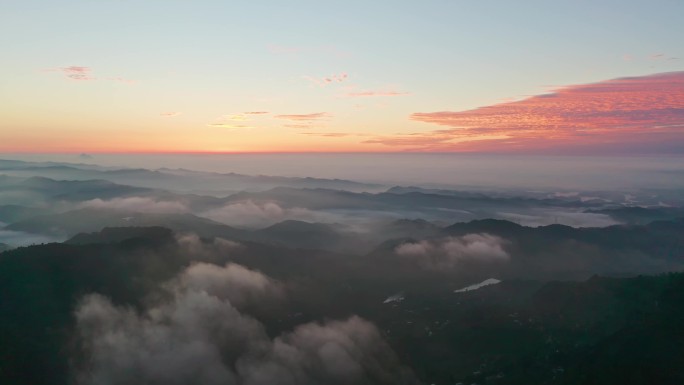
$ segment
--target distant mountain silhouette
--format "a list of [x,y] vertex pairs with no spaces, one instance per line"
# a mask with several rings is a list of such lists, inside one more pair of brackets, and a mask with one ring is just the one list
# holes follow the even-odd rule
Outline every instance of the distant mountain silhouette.
[[18,205],[0,205],[0,222],[8,223],[22,220],[39,215],[45,213],[46,209],[42,209]]
[[170,229],[162,227],[107,227],[96,233],[80,233],[63,243],[68,244],[74,244],[78,245],[93,244],[119,243],[123,241],[139,239],[150,242],[167,243],[173,241],[173,233]]

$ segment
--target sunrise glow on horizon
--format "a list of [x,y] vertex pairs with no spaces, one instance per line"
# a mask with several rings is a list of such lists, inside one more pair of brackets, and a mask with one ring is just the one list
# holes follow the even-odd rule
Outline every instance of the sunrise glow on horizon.
[[[618,2],[584,3],[574,6],[538,1],[515,4],[504,1],[469,3],[440,1],[395,3],[392,7],[357,1],[325,5],[315,2],[241,4],[219,1],[176,1],[112,2],[72,1],[56,4],[33,0],[0,4],[0,40],[5,48],[0,66],[4,74],[0,95],[0,151],[10,153],[265,153],[432,152],[632,154],[681,154],[684,150],[684,29],[679,16],[684,13],[683,2]],[[615,6],[622,8],[618,19],[612,11]],[[611,20],[607,30],[601,20]]]

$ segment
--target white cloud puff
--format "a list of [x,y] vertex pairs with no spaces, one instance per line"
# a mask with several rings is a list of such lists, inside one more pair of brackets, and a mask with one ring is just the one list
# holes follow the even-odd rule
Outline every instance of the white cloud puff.
[[403,243],[395,248],[395,253],[402,257],[413,259],[424,268],[435,269],[451,269],[465,263],[481,263],[504,262],[509,260],[510,256],[504,248],[505,242],[502,238],[484,233],[482,234],[469,234],[458,237],[448,237],[435,240],[427,240]]
[[194,259],[210,259],[216,256],[226,255],[242,247],[241,243],[216,237],[212,239],[203,240],[196,234],[189,233],[187,234],[180,234],[176,236],[176,240],[182,253]]
[[279,284],[260,272],[248,269],[238,264],[229,263],[222,267],[207,263],[195,263],[189,267],[178,277],[177,284],[184,290],[202,291],[221,299],[227,299],[234,305],[238,305],[268,297],[278,297],[282,292]]
[[411,371],[400,365],[395,355],[373,324],[355,316],[346,320],[304,324],[272,340],[266,333],[264,326],[255,318],[241,311],[236,304],[245,301],[258,301],[254,295],[261,296],[278,288],[275,281],[259,272],[231,263],[223,267],[195,263],[166,285],[170,294],[162,302],[148,306],[141,311],[114,305],[108,298],[95,294],[88,295],[81,300],[75,313],[79,341],[83,350],[83,358],[74,361],[76,383],[82,385],[137,384],[269,385],[274,384],[417,384]]
[[303,208],[284,208],[274,202],[257,203],[250,200],[241,202],[232,203],[217,209],[212,210],[201,214],[210,219],[233,226],[248,228],[263,228],[285,220],[296,220],[312,222],[324,222],[331,219],[331,215],[328,215]]

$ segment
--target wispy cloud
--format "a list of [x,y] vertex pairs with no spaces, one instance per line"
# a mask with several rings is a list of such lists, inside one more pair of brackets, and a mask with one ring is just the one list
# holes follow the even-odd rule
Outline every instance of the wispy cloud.
[[301,133],[301,134],[309,136],[313,136],[330,137],[336,137],[334,138],[342,137],[346,137],[351,135],[352,134],[344,133]]
[[657,54],[653,54],[648,57],[651,61],[668,61],[679,60],[679,58],[675,57],[669,56],[663,53],[655,53]]
[[335,138],[343,137],[362,136],[368,136],[371,134],[361,133],[355,133],[333,132],[302,132],[299,134],[310,136],[328,137]]
[[253,117],[259,117],[268,114],[268,112],[262,111],[251,111],[241,113],[224,115],[217,119],[212,123],[211,123],[206,126],[213,127],[217,127],[231,129],[251,129],[255,126],[246,123],[251,122]]
[[288,114],[276,115],[275,118],[280,119],[292,121],[303,122],[320,121],[318,120],[328,119],[332,117],[332,115],[326,112],[317,112],[319,113],[299,114]]
[[95,78],[90,75],[91,71],[90,67],[78,66],[70,66],[68,67],[63,67],[59,69],[68,78],[74,80],[86,81],[89,80],[95,80]]
[[238,121],[248,121],[249,119],[247,115],[245,114],[230,114],[232,115],[227,115],[223,117],[224,120],[240,122]]
[[595,146],[618,146],[625,143],[639,143],[645,140],[668,142],[676,140],[684,144],[684,72],[672,72],[648,76],[620,78],[596,83],[563,87],[552,93],[534,96],[518,101],[498,104],[460,112],[444,111],[411,114],[410,120],[444,126],[446,129],[423,133],[375,138],[367,141],[418,150],[497,150],[508,149],[513,150],[590,145]]
[[406,92],[392,91],[394,90],[384,91],[371,91],[367,91],[351,92],[346,94],[347,97],[384,97],[401,96],[408,95],[411,93]]
[[320,113],[300,114],[290,114],[276,115],[275,118],[292,122],[283,126],[287,128],[302,129],[314,129],[315,126],[320,126],[325,125],[325,122],[333,116],[326,112],[318,112]]
[[349,76],[346,72],[341,72],[341,73],[323,77],[318,77],[304,76],[304,79],[318,86],[323,87],[331,84],[340,83],[344,82],[348,80]]
[[86,66],[67,66],[69,67],[49,68],[42,71],[49,72],[58,72],[63,74],[67,78],[71,80],[82,81],[107,80],[128,84],[134,84],[137,82],[134,80],[118,76],[114,77],[102,77],[98,78],[93,76],[92,73],[93,72],[91,68]]
[[248,112],[236,113],[224,115],[217,119],[222,122],[244,122],[251,121],[256,118],[269,113],[265,111],[250,111]]
[[213,123],[207,124],[208,127],[223,128],[232,129],[236,130],[237,129],[250,129],[254,128],[253,126],[242,124],[224,123],[220,122],[218,123]]
[[164,112],[160,113],[161,116],[166,117],[175,117],[181,115],[181,112],[173,111],[169,112]]

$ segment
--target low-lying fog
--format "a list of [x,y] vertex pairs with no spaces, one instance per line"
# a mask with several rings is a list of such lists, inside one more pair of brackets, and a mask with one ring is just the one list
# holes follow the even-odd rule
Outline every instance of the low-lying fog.
[[204,236],[216,236],[364,254],[389,239],[420,236],[436,236],[451,224],[487,219],[497,219],[531,227],[559,224],[574,227],[604,227],[619,224],[642,224],[681,216],[682,159],[676,158],[611,158],[495,156],[431,154],[243,155],[82,155],[22,155],[0,161],[0,243],[13,247],[67,239],[79,233],[99,230],[105,227],[164,226],[180,232],[196,232]]
[[273,175],[299,177],[338,178],[393,185],[417,184],[456,187],[477,186],[499,188],[592,190],[597,189],[666,188],[684,187],[684,157],[678,156],[555,156],[528,155],[417,153],[354,153],[350,154],[108,154],[6,154],[2,158],[36,161],[76,162],[118,167],[167,168],[180,168],[201,171],[227,173],[232,172],[251,175]]

